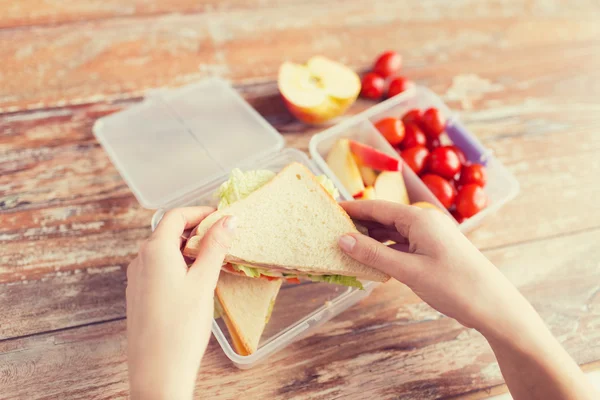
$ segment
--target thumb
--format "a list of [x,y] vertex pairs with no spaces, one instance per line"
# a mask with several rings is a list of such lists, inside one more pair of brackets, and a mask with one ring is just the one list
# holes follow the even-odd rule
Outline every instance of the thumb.
[[408,285],[412,280],[422,263],[421,256],[397,250],[387,246],[372,238],[361,234],[352,233],[344,235],[339,239],[339,245],[344,252],[356,260],[364,264],[381,271]]
[[217,282],[220,270],[234,237],[235,229],[237,225],[237,217],[233,216],[225,216],[213,224],[203,237],[199,246],[198,256],[189,269],[188,274],[194,279],[200,280],[215,287]]

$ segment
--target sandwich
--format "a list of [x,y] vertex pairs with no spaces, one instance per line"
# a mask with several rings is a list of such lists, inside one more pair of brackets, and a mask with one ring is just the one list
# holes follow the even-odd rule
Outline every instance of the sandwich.
[[282,283],[281,279],[270,280],[264,279],[256,279],[231,273],[221,272],[215,291],[215,317],[221,316],[229,332],[234,349],[240,355],[250,355],[256,351],[262,334],[273,310],[275,300]]
[[388,275],[359,262],[342,252],[337,243],[340,236],[347,233],[358,232],[356,226],[344,210],[337,203],[331,189],[334,185],[323,177],[317,178],[302,164],[292,163],[276,175],[269,171],[234,172],[231,179],[223,184],[219,190],[220,203],[217,211],[206,218],[199,224],[187,242],[183,252],[187,257],[195,258],[202,237],[215,222],[225,215],[235,215],[238,219],[236,236],[225,259],[223,271],[234,274],[243,274],[252,278],[307,280],[332,283],[362,288],[361,280],[384,282],[390,279]]

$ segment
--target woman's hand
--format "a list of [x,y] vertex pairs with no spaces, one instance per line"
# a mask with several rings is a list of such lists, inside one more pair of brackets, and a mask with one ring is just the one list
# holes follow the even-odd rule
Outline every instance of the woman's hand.
[[224,257],[231,243],[236,221],[230,217],[226,217],[215,223],[203,239],[200,254],[189,269],[180,250],[183,232],[196,226],[215,209],[204,207],[176,209],[167,212],[150,238],[142,244],[138,255],[128,267],[127,314],[128,362],[132,397],[148,399],[160,398],[169,399],[192,398],[195,380],[202,356],[208,343],[213,313],[213,296]]
[[[352,218],[358,220],[369,228],[369,237],[357,234],[343,236],[340,240],[341,248],[354,258],[386,273],[409,286],[415,293],[436,310],[456,319],[464,325],[481,330],[496,329],[502,315],[507,318],[527,302],[501,272],[482,255],[458,229],[450,218],[437,210],[420,208],[381,201],[354,201],[341,204]],[[394,240],[396,244],[388,247],[378,241]]]
[[[457,320],[466,326],[476,328],[486,337],[497,357],[500,367],[512,396],[515,400],[526,399],[597,399],[598,395],[577,365],[554,338],[534,309],[510,282],[464,237],[450,218],[438,211],[379,201],[355,201],[342,204],[351,217],[364,223],[369,229],[370,237],[359,234],[346,235],[340,238],[340,245],[344,251],[357,260],[387,273],[410,287],[414,292],[435,309]],[[388,247],[376,240],[393,240],[398,244]]]

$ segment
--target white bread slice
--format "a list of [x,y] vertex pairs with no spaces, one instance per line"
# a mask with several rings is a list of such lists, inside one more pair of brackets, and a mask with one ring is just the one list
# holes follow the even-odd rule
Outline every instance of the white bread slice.
[[258,279],[221,272],[216,288],[215,293],[223,311],[223,319],[229,331],[235,350],[241,355],[253,354],[256,350],[273,306],[272,305],[278,293],[282,283],[281,279],[269,281],[265,279]]
[[390,279],[388,275],[356,261],[342,252],[337,243],[340,236],[346,233],[358,232],[353,222],[347,214],[321,185],[307,168],[297,162],[287,166],[269,182],[246,198],[216,212],[207,217],[198,227],[195,235],[188,240],[184,252],[186,256],[194,258],[197,253],[201,238],[217,220],[226,215],[234,215],[238,217],[238,225],[236,235],[225,261],[234,263],[268,268],[292,270],[310,274],[325,274],[351,276],[367,280],[384,282]]

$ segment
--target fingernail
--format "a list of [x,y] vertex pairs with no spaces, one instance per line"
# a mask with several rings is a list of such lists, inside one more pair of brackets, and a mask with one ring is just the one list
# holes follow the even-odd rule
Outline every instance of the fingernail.
[[339,240],[339,244],[342,249],[347,252],[351,252],[356,244],[356,239],[353,237],[349,235],[343,235]]
[[231,231],[234,231],[237,226],[237,220],[238,220],[236,216],[228,216],[225,220],[223,224],[225,228]]

